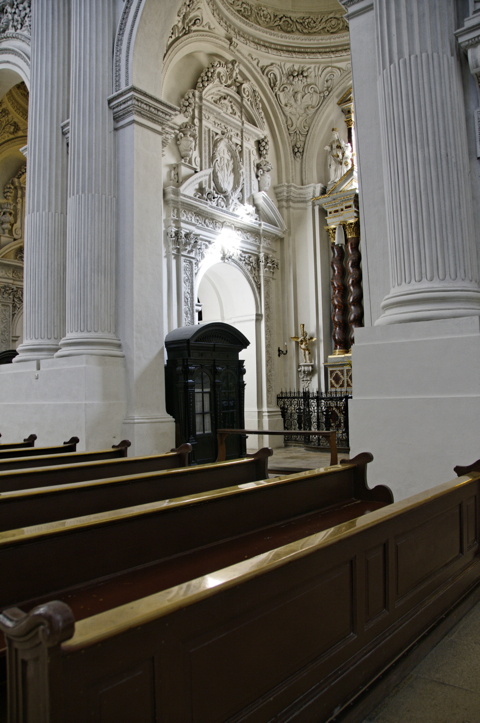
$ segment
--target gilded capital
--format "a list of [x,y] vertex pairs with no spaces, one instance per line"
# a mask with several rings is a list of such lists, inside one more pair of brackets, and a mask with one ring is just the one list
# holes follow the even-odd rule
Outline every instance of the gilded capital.
[[331,243],[335,243],[336,233],[336,226],[326,226],[325,229],[328,233],[330,238]]
[[358,238],[360,235],[360,226],[358,218],[351,221],[346,222],[344,225],[345,231],[347,238]]

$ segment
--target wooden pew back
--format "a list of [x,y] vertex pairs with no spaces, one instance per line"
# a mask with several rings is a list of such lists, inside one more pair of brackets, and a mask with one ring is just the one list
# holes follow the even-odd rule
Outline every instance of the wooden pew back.
[[76,446],[79,441],[79,437],[72,437],[71,439],[59,446],[41,447],[36,448],[32,446],[24,448],[16,449],[6,448],[8,449],[0,449],[0,459],[22,457],[27,457],[45,455],[54,455],[68,453],[76,451]]
[[[33,455],[26,456],[20,455],[11,455],[6,453],[5,457],[0,454],[0,473],[6,471],[12,470],[33,468],[57,465],[74,464],[80,462],[94,461],[98,460],[122,458],[127,456],[128,448],[131,444],[128,440],[124,440],[110,449],[85,452],[66,451],[61,454],[56,453],[48,454],[42,452],[39,456]],[[35,448],[35,453],[39,450],[44,450],[47,448]]]
[[[38,711],[50,710],[50,721],[84,722],[89,716],[110,723],[125,720],[176,722],[218,723],[228,720],[255,723],[277,719],[299,722],[330,720],[477,585],[480,578],[478,515],[480,476],[478,472],[349,522],[161,592],[76,623],[75,628],[71,610],[61,602],[50,603],[26,615],[16,608],[0,615],[0,626],[9,637],[11,709],[16,715],[25,705],[32,714],[29,723],[44,722]],[[9,723],[23,723],[23,719],[12,717]]]
[[[211,545],[287,520],[332,506],[333,501],[351,505],[355,494],[360,495],[363,478],[364,498],[386,504],[393,500],[390,489],[380,486],[370,491],[365,485],[365,461],[357,465],[353,459],[348,466],[311,471],[263,482],[253,482],[212,492],[205,492],[175,499],[27,528],[0,533],[0,570],[10,584],[0,587],[0,609],[12,604],[47,595],[95,580]],[[33,571],[28,575],[17,575],[18,570]],[[41,559],[49,562],[39,566]]]
[[0,444],[0,450],[2,451],[8,449],[18,449],[34,447],[35,441],[38,435],[32,434],[19,443],[4,443]]
[[[4,483],[0,474],[0,490],[7,485],[16,490],[11,492],[0,492],[0,531],[41,524],[47,522],[97,513],[156,501],[220,488],[226,485],[246,483],[264,479],[268,457],[273,453],[270,449],[264,448],[251,457],[223,463],[179,468],[177,463],[187,458],[191,445],[182,445],[177,453],[152,457],[126,459],[36,470],[9,472]],[[87,481],[67,484],[73,478]],[[131,474],[117,477],[119,470]],[[44,486],[49,480],[53,486]],[[169,468],[173,461],[177,466]],[[23,484],[27,489],[18,489]],[[61,484],[54,486],[56,480]]]
[[[12,492],[24,490],[31,490],[59,485],[68,485],[80,482],[89,481],[126,475],[143,474],[154,471],[181,468],[185,468],[188,463],[188,456],[191,450],[191,445],[185,444],[167,454],[139,457],[121,457],[107,458],[111,450],[105,450],[108,454],[106,458],[84,462],[77,462],[47,467],[16,469],[2,472],[0,462],[0,500],[5,498],[1,495],[7,492]],[[119,455],[119,451],[113,449],[113,453]],[[65,456],[60,459],[65,460]]]

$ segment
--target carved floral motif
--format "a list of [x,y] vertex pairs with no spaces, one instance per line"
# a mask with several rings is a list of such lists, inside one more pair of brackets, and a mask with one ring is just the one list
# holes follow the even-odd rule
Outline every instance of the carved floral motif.
[[289,34],[324,35],[331,35],[337,33],[347,32],[348,26],[343,16],[335,12],[323,14],[295,15],[277,11],[270,8],[242,0],[226,0],[231,8],[244,19],[250,22],[272,31]]
[[202,6],[201,0],[186,0],[177,12],[178,21],[172,28],[167,44],[167,49],[178,39],[190,33],[197,28],[204,27],[211,30],[213,29],[208,23],[204,24]]
[[341,71],[332,67],[325,69],[314,67],[280,64],[273,64],[262,67],[262,71],[267,78],[271,88],[285,116],[295,158],[301,160],[307,135],[315,114],[332,90],[334,81]]
[[184,325],[194,325],[194,269],[193,260],[185,259],[183,263],[183,309]]

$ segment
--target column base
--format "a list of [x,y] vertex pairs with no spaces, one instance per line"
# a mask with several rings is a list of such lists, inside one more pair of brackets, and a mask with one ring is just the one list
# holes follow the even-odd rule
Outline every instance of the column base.
[[32,433],[38,434],[37,446],[57,445],[72,436],[79,436],[78,450],[106,449],[122,440],[122,425],[126,414],[125,383],[125,363],[123,359],[95,356],[78,356],[68,359],[51,358],[16,364],[0,365],[0,417],[8,422],[2,432],[2,442],[17,442]]
[[88,334],[83,335],[66,336],[59,343],[60,348],[55,355],[56,358],[84,355],[112,356],[119,357],[125,357],[119,339],[113,335],[103,336],[99,336]]
[[480,289],[476,285],[472,288],[451,285],[440,286],[400,291],[389,294],[383,301],[381,305],[383,313],[375,322],[376,326],[391,324],[454,318],[480,315]]
[[17,348],[18,354],[13,360],[13,363],[16,363],[28,361],[33,361],[42,359],[51,358],[59,351],[59,343],[54,343],[24,342]]

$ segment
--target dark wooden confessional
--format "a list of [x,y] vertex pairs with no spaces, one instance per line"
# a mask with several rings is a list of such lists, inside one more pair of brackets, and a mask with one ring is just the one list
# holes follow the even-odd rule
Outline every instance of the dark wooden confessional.
[[[186,442],[192,445],[192,462],[199,464],[216,461],[217,453],[217,428],[244,429],[244,362],[238,358],[240,351],[248,346],[249,342],[243,334],[233,327],[223,322],[214,322],[206,324],[182,327],[169,333],[165,340],[168,358],[166,368],[166,411],[175,418],[177,446]],[[227,460],[246,455],[246,438],[240,435],[231,435],[227,441]]]

